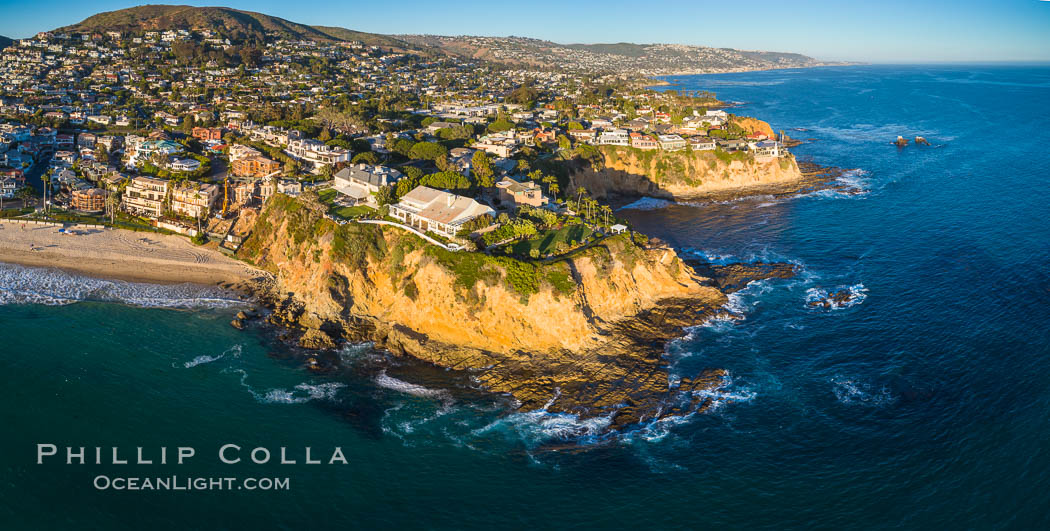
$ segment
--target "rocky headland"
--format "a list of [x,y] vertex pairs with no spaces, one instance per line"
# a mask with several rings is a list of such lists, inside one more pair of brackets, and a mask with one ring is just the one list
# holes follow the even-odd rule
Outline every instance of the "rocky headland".
[[725,312],[726,294],[757,278],[791,276],[791,265],[705,266],[702,274],[666,245],[638,234],[619,234],[556,260],[528,262],[471,252],[449,252],[399,228],[355,223],[338,224],[324,217],[325,207],[308,196],[298,199],[277,195],[268,202],[238,256],[274,274],[275,281],[260,296],[273,310],[269,321],[293,329],[301,345],[310,348],[333,348],[343,341],[371,341],[395,354],[411,356],[446,368],[467,371],[482,389],[512,395],[523,411],[539,409],[576,414],[582,418],[605,417],[613,429],[705,408],[708,402],[703,392],[724,385],[724,371],[715,367],[672,383],[663,356],[666,342],[683,334],[683,329]]
[[[570,191],[581,187],[596,198],[621,197],[631,198],[651,197],[683,202],[719,201],[759,195],[788,196],[823,189],[839,189],[834,179],[843,173],[841,169],[821,167],[811,163],[800,163],[786,150],[782,156],[757,156],[745,151],[700,150],[686,149],[677,151],[645,150],[625,146],[603,145],[589,151],[586,156],[577,156],[567,165]],[[766,122],[749,117],[733,117],[734,124],[745,131],[774,136],[772,129]]]

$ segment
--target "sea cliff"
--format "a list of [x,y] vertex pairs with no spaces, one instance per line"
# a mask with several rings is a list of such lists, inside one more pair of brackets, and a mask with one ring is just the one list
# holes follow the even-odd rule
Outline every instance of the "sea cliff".
[[240,257],[275,274],[275,284],[266,296],[274,310],[270,321],[299,331],[301,345],[316,348],[332,347],[339,341],[372,341],[396,354],[412,356],[447,368],[469,371],[483,389],[511,394],[525,411],[539,408],[589,417],[608,417],[611,426],[622,426],[705,406],[700,391],[720,386],[723,372],[715,368],[671,385],[662,360],[664,342],[682,334],[683,327],[697,324],[715,314],[727,300],[718,278],[701,276],[669,247],[638,235],[624,234],[608,237],[597,244],[553,261],[526,262],[471,252],[449,252],[395,227],[353,223],[339,225],[324,217],[324,206],[309,198],[296,199],[278,194],[262,209],[253,232],[240,251]]
[[791,154],[780,157],[756,157],[744,152],[729,153],[714,150],[698,151],[686,150],[670,152],[653,150],[645,151],[629,147],[601,146],[598,150],[600,157],[592,159],[589,164],[577,164],[570,173],[571,188],[583,187],[595,197],[622,196],[645,196],[679,200],[692,200],[730,195],[739,196],[771,192],[805,185],[807,179]]

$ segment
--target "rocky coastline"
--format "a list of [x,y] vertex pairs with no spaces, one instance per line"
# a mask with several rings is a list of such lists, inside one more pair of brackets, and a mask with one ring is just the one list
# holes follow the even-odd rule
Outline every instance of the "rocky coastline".
[[824,190],[831,190],[849,194],[856,192],[838,180],[847,169],[821,166],[811,162],[799,162],[791,155],[775,158],[757,159],[739,155],[717,154],[711,151],[699,152],[648,153],[630,148],[608,148],[601,151],[602,159],[588,163],[579,161],[571,167],[569,174],[570,189],[584,188],[594,197],[629,199],[648,197],[691,203],[735,200],[755,196],[789,197]]
[[[407,356],[466,374],[480,390],[511,396],[519,411],[541,410],[607,420],[608,430],[623,430],[651,420],[705,410],[710,404],[709,392],[725,385],[725,371],[715,366],[673,382],[664,355],[667,343],[686,334],[685,330],[713,318],[734,318],[724,307],[728,295],[753,280],[794,276],[792,264],[735,264],[726,266],[683,260],[673,250],[655,239],[639,243],[625,237],[608,240],[602,247],[552,266],[570,271],[573,287],[560,292],[544,281],[525,298],[508,280],[508,272],[516,266],[487,261],[474,283],[462,283],[447,260],[475,260],[477,256],[444,256],[412,235],[390,228],[336,226],[296,200],[280,197],[267,206],[241,257],[274,274],[274,281],[256,285],[257,300],[268,309],[266,321],[283,329],[282,338],[318,352],[303,359],[308,368],[322,372],[333,357],[326,354],[344,343],[371,342],[397,356]],[[340,256],[340,231],[352,230],[357,244],[373,250],[370,255]],[[254,317],[247,312],[232,324],[242,326]],[[312,237],[296,241],[295,235],[309,229]],[[418,284],[406,294],[402,286],[407,280]],[[541,277],[553,271],[537,271]]]

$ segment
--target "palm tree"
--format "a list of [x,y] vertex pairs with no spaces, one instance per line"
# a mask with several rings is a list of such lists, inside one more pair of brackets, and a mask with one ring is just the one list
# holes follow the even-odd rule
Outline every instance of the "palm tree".
[[106,211],[109,215],[111,224],[115,223],[115,215],[120,206],[120,195],[115,192],[108,192],[105,203]]
[[577,188],[578,197],[576,203],[577,207],[576,210],[581,210],[581,202],[583,197],[587,192],[584,187],[581,186]]

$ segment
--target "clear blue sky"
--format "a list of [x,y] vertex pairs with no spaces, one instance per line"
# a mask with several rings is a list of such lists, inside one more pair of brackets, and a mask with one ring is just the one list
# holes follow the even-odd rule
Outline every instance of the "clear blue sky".
[[[528,0],[518,2],[461,0],[382,0],[326,2],[314,0],[220,1],[188,4],[218,5],[260,12],[307,24],[337,26],[378,33],[426,33],[452,35],[526,36],[561,42],[665,42],[738,48],[798,52],[822,59],[876,62],[1005,61],[1050,61],[1050,0],[753,0],[746,2],[695,0],[636,0],[632,1]],[[0,0],[0,35],[23,39],[40,31],[78,22],[94,13],[138,5],[135,1]]]

